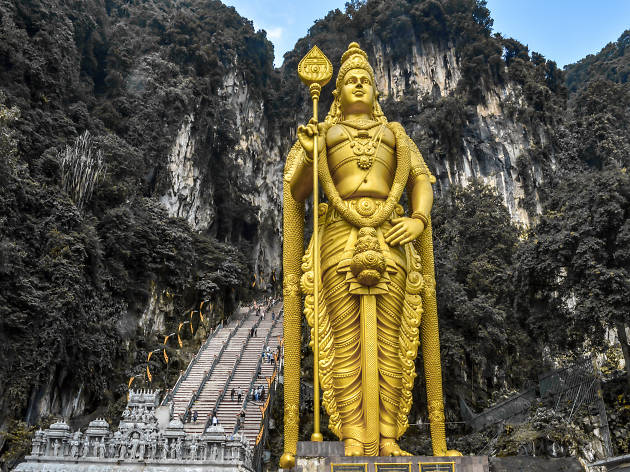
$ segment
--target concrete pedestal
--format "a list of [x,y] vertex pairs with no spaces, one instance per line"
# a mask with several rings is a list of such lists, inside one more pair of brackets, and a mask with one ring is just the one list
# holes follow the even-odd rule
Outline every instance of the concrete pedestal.
[[343,442],[298,442],[295,472],[447,472],[489,472],[488,457],[482,456],[441,457],[425,456],[387,457],[374,456],[370,457],[344,457],[344,451]]

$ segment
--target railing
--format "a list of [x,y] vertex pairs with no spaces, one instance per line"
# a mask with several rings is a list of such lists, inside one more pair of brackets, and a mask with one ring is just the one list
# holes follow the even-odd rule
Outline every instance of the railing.
[[[192,368],[196,362],[201,352],[205,350],[218,331],[223,328],[223,322],[221,322],[214,330],[208,338],[202,344],[199,349],[197,353],[193,358],[189,364],[184,374],[179,377],[174,387],[170,393],[166,395],[161,404],[163,406],[173,399],[181,383],[186,380]],[[172,410],[171,415],[172,417]]]
[[228,337],[225,341],[218,354],[214,360],[207,374],[205,375],[196,391],[192,395],[188,403],[184,413],[184,423],[189,415],[192,407],[196,401],[212,372],[217,363],[227,347],[232,338],[241,327],[244,321],[244,318],[239,321],[239,322],[235,328],[231,331]]
[[[263,345],[263,349],[259,357],[256,368],[255,372],[249,385],[247,390],[247,394],[242,405],[241,409],[244,410],[246,409],[250,394],[257,379],[260,373],[262,364],[263,354],[265,350],[268,345],[271,334],[276,325],[278,319],[276,318],[273,322],[268,332]],[[239,423],[237,422],[234,428],[233,433],[234,434],[238,433]]]
[[[205,432],[211,424],[212,418],[218,410],[218,408],[226,393],[228,386],[232,379],[235,373],[237,367],[240,362],[243,353],[251,338],[252,337],[248,336],[247,341],[243,345],[238,355],[235,363],[221,390],[213,408],[205,423],[203,431]],[[238,328],[242,327],[244,320],[250,316],[242,319],[239,323]],[[257,321],[252,327],[257,328],[260,322],[260,317]],[[231,332],[231,337],[233,334]],[[227,346],[227,342],[225,346]]]
[[255,444],[253,452],[252,463],[254,470],[261,470],[262,460],[262,456],[264,449],[264,445],[267,434],[268,435],[270,412],[272,410],[278,384],[278,378],[282,363],[282,357],[280,354],[280,357],[277,361],[272,375],[269,387],[267,407],[262,412],[263,415],[258,435]]

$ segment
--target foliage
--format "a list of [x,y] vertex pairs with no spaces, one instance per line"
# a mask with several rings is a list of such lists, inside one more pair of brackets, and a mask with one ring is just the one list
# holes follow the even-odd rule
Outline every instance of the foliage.
[[101,150],[96,150],[90,133],[86,131],[76,139],[73,146],[67,146],[65,150],[58,155],[61,162],[62,186],[66,192],[70,194],[72,198],[79,208],[82,208],[85,202],[91,198],[94,186],[103,171],[103,159]]
[[48,428],[53,421],[52,418],[45,418],[36,425],[27,425],[24,421],[16,420],[11,420],[7,426],[6,432],[0,432],[0,434],[6,442],[6,446],[3,453],[0,457],[0,465],[4,464],[8,467],[12,467],[16,465],[19,460],[25,455],[29,453],[31,449],[31,442],[36,430],[40,428]]
[[515,425],[507,425],[499,436],[496,446],[497,450],[496,455],[501,456],[529,455],[534,456],[582,456],[592,440],[586,432],[588,426],[581,424],[577,418],[572,421],[568,418],[567,412],[545,407],[541,405],[534,405],[525,422]]
[[566,175],[547,200],[546,210],[518,252],[517,305],[527,319],[527,324],[532,335],[554,353],[567,349],[579,352],[582,348],[601,349],[605,347],[606,331],[627,322],[627,313],[630,308],[627,294],[630,289],[630,178],[625,169],[613,169],[600,172],[588,172]]
[[572,92],[576,92],[585,86],[592,80],[605,80],[617,83],[627,83],[630,78],[630,39],[630,30],[626,30],[621,35],[617,41],[609,43],[598,53],[593,55],[589,55],[576,63],[566,66],[566,80],[568,88]]
[[437,293],[443,366],[452,401],[460,394],[477,404],[486,401],[490,391],[501,387],[504,382],[514,385],[522,385],[527,373],[523,368],[525,358],[532,355],[531,345],[512,308],[512,282],[513,260],[518,241],[518,228],[512,223],[509,213],[494,190],[475,180],[467,187],[452,187],[436,200],[433,213]]
[[627,125],[630,120],[630,83],[617,83],[604,79],[592,79],[573,98],[573,110],[574,118],[568,126],[575,137],[575,155],[588,166],[600,169],[604,167],[630,167],[630,129]]

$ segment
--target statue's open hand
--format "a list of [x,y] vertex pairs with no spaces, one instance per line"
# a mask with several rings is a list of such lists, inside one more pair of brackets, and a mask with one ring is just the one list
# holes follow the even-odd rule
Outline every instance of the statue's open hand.
[[312,118],[307,125],[300,125],[297,130],[298,138],[308,157],[313,158],[314,141],[313,137],[317,135],[319,136],[318,143],[318,151],[320,154],[323,150],[325,145],[325,139],[322,132],[323,124],[319,123],[313,118]]
[[425,228],[424,224],[421,220],[407,217],[393,218],[391,221],[394,225],[385,235],[385,241],[391,246],[402,245],[410,242],[417,238],[423,232]]

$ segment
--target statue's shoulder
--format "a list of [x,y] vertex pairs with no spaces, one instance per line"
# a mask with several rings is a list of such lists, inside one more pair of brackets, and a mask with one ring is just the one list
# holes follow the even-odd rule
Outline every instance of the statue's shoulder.
[[406,138],[407,134],[404,128],[401,123],[392,121],[391,121],[387,123],[387,127],[392,133],[398,137],[404,135]]

